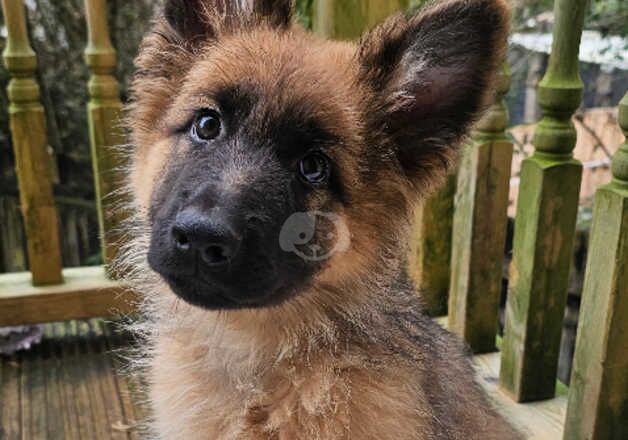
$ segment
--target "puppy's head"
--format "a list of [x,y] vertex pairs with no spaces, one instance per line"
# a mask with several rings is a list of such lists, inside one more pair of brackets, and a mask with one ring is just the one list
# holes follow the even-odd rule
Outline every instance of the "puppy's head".
[[440,182],[452,163],[458,145],[487,100],[493,75],[503,57],[508,15],[504,0],[454,0],[438,3],[414,15],[395,15],[363,37],[359,45],[322,40],[293,26],[291,0],[167,0],[162,17],[144,42],[138,59],[131,118],[134,146],[131,184],[146,227],[150,231],[149,264],[168,283],[174,293],[193,304],[212,309],[262,307],[284,302],[316,283],[336,284],[373,275],[396,244],[413,200]]

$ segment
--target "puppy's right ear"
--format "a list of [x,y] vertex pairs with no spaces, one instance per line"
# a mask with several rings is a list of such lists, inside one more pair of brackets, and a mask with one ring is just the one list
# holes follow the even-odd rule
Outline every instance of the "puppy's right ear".
[[164,7],[164,17],[167,22],[183,41],[194,41],[200,39],[210,38],[215,36],[215,31],[209,18],[209,11],[205,1],[201,0],[166,0]]
[[195,42],[211,39],[217,39],[220,35],[260,25],[266,25],[275,28],[286,28],[290,26],[293,11],[292,0],[166,0],[164,7],[164,16],[167,22],[176,33],[180,39],[194,46]]

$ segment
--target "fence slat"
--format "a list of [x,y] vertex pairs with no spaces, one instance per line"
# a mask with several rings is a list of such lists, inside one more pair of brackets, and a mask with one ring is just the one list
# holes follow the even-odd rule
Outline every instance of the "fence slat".
[[446,185],[428,199],[422,202],[415,212],[411,251],[409,259],[409,272],[420,294],[426,313],[432,316],[443,316],[447,314],[447,303],[450,284],[450,270],[452,239],[452,226],[454,207],[454,196],[456,189],[456,176],[452,175],[448,177]]
[[408,0],[315,0],[313,10],[313,27],[314,31],[326,36],[341,39],[354,39],[360,37],[363,32],[391,14],[408,6]]
[[[566,424],[563,439],[568,440],[598,440],[628,438],[628,270],[628,168],[628,138],[615,155],[613,162],[613,182],[600,189],[596,195],[591,239],[583,295],[568,405]],[[620,104],[619,121],[625,135],[628,136],[628,92]]]
[[89,101],[87,110],[88,116],[91,149],[102,251],[104,263],[108,265],[115,256],[120,235],[119,225],[122,211],[120,205],[122,198],[118,191],[121,180],[119,170],[122,165],[120,155],[112,148],[123,143],[124,139],[120,123],[122,107],[119,94],[119,86],[115,76],[116,62],[116,52],[111,43],[107,23],[106,0],[85,0],[85,4],[88,32],[88,44],[85,51],[85,60],[91,71],[88,87]]
[[570,118],[582,99],[583,86],[578,69],[578,54],[587,0],[556,0],[554,7],[554,39],[548,69],[539,87],[539,100],[543,113],[534,138],[535,154],[523,161],[515,227],[512,263],[510,273],[510,289],[506,310],[506,320],[499,385],[518,401],[531,401],[554,396],[559,346],[568,285],[568,277],[572,254],[582,169],[582,165],[574,159],[572,153],[576,140],[576,132]]
[[505,131],[508,125],[508,111],[503,99],[510,86],[510,73],[505,65],[498,79],[496,102],[475,128],[471,144],[467,149],[459,173],[453,225],[452,273],[449,297],[449,329],[464,338],[475,353],[484,353],[494,351],[497,332],[499,302],[502,283],[502,266],[506,235],[509,186],[513,146],[506,136]]
[[52,169],[51,159],[48,150],[44,109],[40,101],[40,89],[34,78],[37,66],[36,56],[29,43],[24,5],[22,0],[1,0],[7,29],[7,45],[3,54],[4,63],[11,76],[8,87],[10,123],[20,194],[21,209],[24,221],[29,261],[33,284],[38,285],[58,284],[63,282],[61,256],[58,232],[58,219],[53,197],[51,173]]

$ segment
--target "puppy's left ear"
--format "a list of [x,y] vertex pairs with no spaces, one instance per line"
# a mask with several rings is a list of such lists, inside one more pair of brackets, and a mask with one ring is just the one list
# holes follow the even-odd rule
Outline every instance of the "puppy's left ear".
[[292,0],[165,0],[163,14],[167,22],[181,40],[186,42],[192,47],[210,40],[218,39],[221,34],[236,32],[243,29],[265,24],[275,28],[287,28],[291,23],[293,11]]
[[414,15],[407,16],[399,15],[390,18],[363,38],[359,53],[360,78],[370,97],[366,106],[369,130],[382,135],[384,139],[392,142],[405,173],[417,183],[443,173],[453,162],[455,150],[490,99],[494,77],[504,58],[509,20],[509,9],[505,0],[448,0],[434,4]]
[[291,24],[293,13],[293,0],[248,0],[253,2],[254,11],[256,16],[261,17],[265,20],[272,26],[280,28],[287,27]]

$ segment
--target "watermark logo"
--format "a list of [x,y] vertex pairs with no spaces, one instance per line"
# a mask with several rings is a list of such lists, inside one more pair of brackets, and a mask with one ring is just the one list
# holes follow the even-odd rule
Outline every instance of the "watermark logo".
[[293,213],[286,221],[280,231],[279,243],[282,250],[286,252],[292,252],[304,260],[309,261],[322,261],[330,258],[336,253],[346,251],[350,246],[350,236],[348,228],[344,219],[333,213],[327,213],[319,211]]

